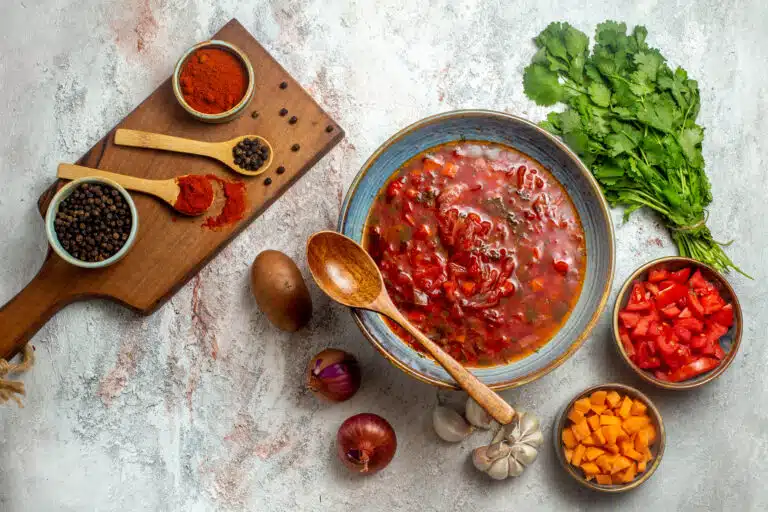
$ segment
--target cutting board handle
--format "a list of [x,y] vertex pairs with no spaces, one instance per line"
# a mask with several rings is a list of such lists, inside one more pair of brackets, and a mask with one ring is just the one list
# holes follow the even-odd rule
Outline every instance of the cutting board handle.
[[68,296],[62,296],[61,284],[51,277],[47,263],[51,259],[47,259],[41,270],[29,284],[0,309],[0,358],[8,360],[22,350],[24,346],[55,313],[68,304],[72,302],[73,298]]

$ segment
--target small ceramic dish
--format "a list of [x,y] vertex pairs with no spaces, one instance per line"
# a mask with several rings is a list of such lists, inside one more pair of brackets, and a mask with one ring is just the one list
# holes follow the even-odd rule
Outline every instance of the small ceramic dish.
[[[495,390],[517,387],[541,377],[560,365],[577,350],[588,336],[607,303],[614,272],[614,235],[610,212],[598,185],[591,173],[571,150],[559,139],[527,120],[505,113],[481,110],[463,110],[434,115],[406,127],[380,146],[368,160],[352,182],[340,213],[338,231],[361,244],[370,210],[376,196],[394,173],[414,156],[441,144],[461,140],[484,141],[503,144],[530,156],[552,173],[568,192],[579,215],[584,230],[587,255],[586,272],[580,296],[568,319],[552,339],[531,355],[506,364],[487,367],[471,368],[472,373],[485,384]],[[453,389],[459,389],[451,376],[435,361],[412,348],[394,333],[378,313],[353,309],[353,315],[362,332],[378,351],[394,365],[422,382]]]
[[[625,363],[645,381],[661,388],[673,390],[687,390],[703,385],[715,379],[722,374],[733,361],[741,342],[743,323],[741,307],[735,292],[723,275],[711,267],[695,260],[683,257],[665,257],[650,262],[637,269],[624,283],[617,297],[613,312],[612,325],[613,337],[618,351]],[[656,378],[652,373],[637,366],[628,356],[619,335],[619,312],[627,305],[633,284],[638,281],[646,281],[650,270],[664,268],[671,271],[679,270],[684,267],[691,267],[700,270],[704,278],[714,283],[722,297],[728,302],[733,304],[734,322],[730,329],[719,341],[726,354],[719,366],[708,372],[682,382],[670,382]]]
[[[74,266],[90,269],[98,269],[107,267],[121,260],[129,251],[137,238],[139,219],[135,204],[129,193],[122,186],[111,180],[100,177],[88,177],[72,181],[60,189],[51,200],[45,218],[47,237],[51,246],[58,256]],[[81,183],[99,183],[108,185],[119,191],[128,205],[132,216],[132,224],[128,239],[120,250],[110,258],[100,262],[86,262],[74,257],[66,251],[59,241],[55,230],[54,223],[61,202],[69,196]]]
[[[666,435],[661,415],[651,400],[637,389],[619,383],[606,383],[589,388],[574,396],[561,412],[556,420],[553,434],[554,446],[557,457],[565,471],[580,484],[585,487],[600,492],[614,494],[629,491],[638,487],[648,480],[659,466],[665,449]],[[578,399],[589,396],[594,392],[601,390],[609,391],[614,390],[620,394],[629,396],[632,400],[639,400],[647,406],[646,414],[650,417],[657,433],[657,438],[650,446],[650,450],[653,456],[645,472],[641,473],[631,482],[624,484],[599,484],[593,480],[587,480],[580,469],[570,464],[566,459],[561,435],[562,431],[569,422],[567,417],[570,410]]]
[[[247,56],[236,46],[222,40],[209,40],[197,44],[187,50],[178,61],[174,70],[172,81],[173,92],[178,102],[190,115],[199,120],[208,123],[223,123],[233,120],[243,113],[253,97],[255,90],[255,76],[253,68]],[[217,114],[209,114],[200,112],[191,107],[185,100],[181,90],[180,77],[183,68],[187,60],[198,50],[206,48],[218,48],[229,52],[236,56],[243,65],[248,75],[248,86],[242,99],[230,110]]]

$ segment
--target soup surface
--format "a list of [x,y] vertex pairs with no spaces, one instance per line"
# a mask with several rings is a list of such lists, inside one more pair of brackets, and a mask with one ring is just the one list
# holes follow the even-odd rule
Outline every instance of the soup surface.
[[[392,178],[375,199],[368,218],[365,246],[381,270],[387,290],[398,308],[418,328],[466,366],[499,365],[525,356],[543,346],[567,319],[580,294],[585,270],[586,254],[583,231],[577,211],[560,183],[536,161],[513,149],[498,144],[468,141],[437,146],[407,162]],[[420,349],[418,343],[400,327],[390,322],[390,327],[415,348]]]

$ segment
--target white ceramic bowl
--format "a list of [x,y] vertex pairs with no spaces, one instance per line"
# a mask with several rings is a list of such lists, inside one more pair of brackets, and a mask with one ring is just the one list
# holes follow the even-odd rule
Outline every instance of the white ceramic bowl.
[[[72,181],[60,189],[50,202],[45,219],[47,237],[52,248],[62,259],[75,266],[90,269],[96,269],[108,267],[122,259],[134,244],[137,236],[139,221],[138,214],[135,204],[130,195],[123,187],[111,180],[99,177],[88,177]],[[80,260],[74,257],[65,250],[58,239],[54,226],[54,222],[61,202],[72,194],[77,187],[84,183],[99,183],[111,186],[120,192],[129,207],[132,218],[131,229],[128,239],[121,249],[111,257],[101,262],[88,262]]]

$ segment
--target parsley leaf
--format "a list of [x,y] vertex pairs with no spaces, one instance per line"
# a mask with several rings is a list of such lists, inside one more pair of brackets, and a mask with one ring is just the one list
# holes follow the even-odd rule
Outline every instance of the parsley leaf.
[[610,20],[596,26],[594,47],[590,53],[588,36],[564,22],[551,23],[534,40],[538,50],[524,73],[523,81],[525,94],[539,105],[566,104],[563,112],[551,112],[539,125],[563,139],[591,169],[610,204],[625,207],[625,218],[637,209],[649,207],[663,217],[681,254],[707,263],[720,270],[734,269],[743,273],[724,252],[705,225],[705,210],[712,199],[709,181],[704,171],[702,148],[704,129],[695,122],[701,105],[698,84],[681,68],[671,69],[659,50],[648,46],[646,27],[636,26],[628,35],[626,24]]

